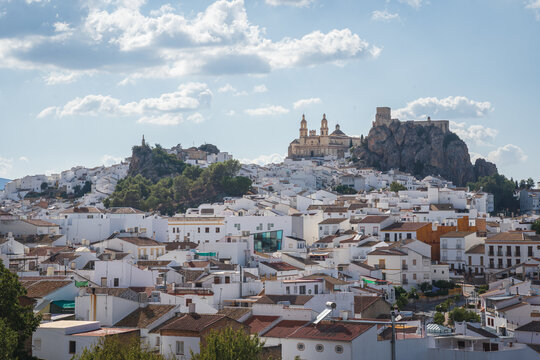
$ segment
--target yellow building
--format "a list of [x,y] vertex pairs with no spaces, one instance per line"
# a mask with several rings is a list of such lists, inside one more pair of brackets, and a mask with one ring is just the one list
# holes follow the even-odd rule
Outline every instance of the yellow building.
[[288,149],[288,157],[293,159],[321,157],[332,155],[338,158],[343,158],[346,152],[353,146],[358,146],[362,143],[360,137],[352,137],[348,136],[340,129],[339,125],[335,125],[335,130],[329,135],[328,122],[324,113],[321,122],[320,135],[317,135],[316,130],[310,130],[308,135],[307,122],[303,114],[299,131],[300,137],[291,142]]

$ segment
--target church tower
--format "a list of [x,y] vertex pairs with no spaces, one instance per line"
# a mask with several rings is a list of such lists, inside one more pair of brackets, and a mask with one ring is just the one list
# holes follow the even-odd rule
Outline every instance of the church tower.
[[328,136],[328,125],[327,121],[326,116],[327,115],[323,114],[323,119],[322,117],[321,124],[320,135],[323,136]]
[[300,138],[309,136],[308,135],[307,122],[305,119],[305,115],[303,113],[302,117],[300,129]]

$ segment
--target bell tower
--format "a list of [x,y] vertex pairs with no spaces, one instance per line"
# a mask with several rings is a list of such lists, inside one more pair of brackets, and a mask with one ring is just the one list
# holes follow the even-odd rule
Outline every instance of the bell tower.
[[300,129],[300,138],[309,136],[308,135],[307,122],[305,119],[305,115],[303,113],[302,117]]
[[323,114],[323,119],[322,117],[321,124],[320,135],[323,136],[328,136],[328,125],[327,121],[326,116],[327,115]]

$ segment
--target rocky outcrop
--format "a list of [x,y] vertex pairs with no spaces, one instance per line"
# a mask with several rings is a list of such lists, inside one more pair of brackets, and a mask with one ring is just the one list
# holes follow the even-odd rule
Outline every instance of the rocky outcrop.
[[374,167],[381,170],[399,169],[421,178],[430,175],[438,175],[448,180],[459,186],[463,186],[468,182],[477,180],[478,176],[490,175],[497,172],[496,166],[482,159],[477,160],[474,167],[471,162],[467,146],[455,133],[445,132],[436,126],[423,126],[417,125],[412,122],[396,122],[389,125],[373,126],[361,146],[353,148],[353,159],[358,166],[365,167]]

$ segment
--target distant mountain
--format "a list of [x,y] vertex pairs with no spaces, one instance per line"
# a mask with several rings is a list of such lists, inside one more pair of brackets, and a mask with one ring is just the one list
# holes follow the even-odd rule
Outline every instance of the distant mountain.
[[6,183],[10,182],[11,181],[10,179],[0,178],[0,190],[3,190]]
[[405,122],[393,121],[390,125],[373,126],[368,135],[363,141],[361,146],[354,148],[352,152],[353,158],[357,166],[368,167],[374,167],[381,170],[399,169],[419,177],[424,177],[430,175],[439,175],[459,186],[463,186],[470,182],[475,182],[479,177],[497,174],[496,165],[479,158],[472,165],[467,146],[455,133],[443,130],[435,126],[422,126],[413,122]]

